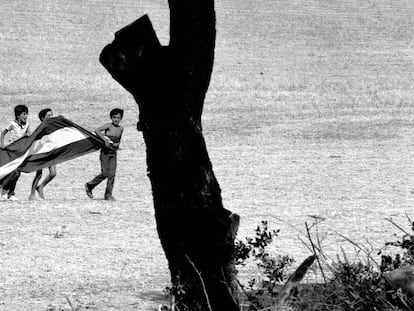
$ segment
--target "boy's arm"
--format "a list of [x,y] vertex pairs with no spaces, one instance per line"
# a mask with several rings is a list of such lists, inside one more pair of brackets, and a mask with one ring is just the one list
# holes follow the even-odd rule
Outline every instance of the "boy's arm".
[[6,129],[5,129],[1,132],[0,139],[0,147],[3,148],[4,148],[4,140],[5,134],[6,134],[8,130]]
[[6,147],[4,145],[4,138],[7,132],[9,132],[11,129],[12,125],[9,125],[8,127],[1,132],[0,139],[0,147],[2,148]]
[[105,144],[106,147],[110,147],[110,144],[107,138],[106,139],[102,132],[109,128],[111,124],[109,123],[108,123],[99,127],[94,130],[94,133],[103,140],[104,140]]
[[97,136],[103,139],[104,139],[104,134],[103,136],[102,132],[109,128],[110,123],[106,123],[108,124],[105,124],[95,129],[94,132]]

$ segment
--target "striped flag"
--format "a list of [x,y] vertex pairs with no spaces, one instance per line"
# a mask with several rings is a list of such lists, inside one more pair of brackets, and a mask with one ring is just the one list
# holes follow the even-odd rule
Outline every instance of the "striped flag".
[[88,153],[98,150],[104,146],[104,141],[97,136],[61,116],[45,119],[30,136],[21,138],[3,149],[0,149],[0,180],[18,168],[25,173],[36,171],[49,166],[73,159]]

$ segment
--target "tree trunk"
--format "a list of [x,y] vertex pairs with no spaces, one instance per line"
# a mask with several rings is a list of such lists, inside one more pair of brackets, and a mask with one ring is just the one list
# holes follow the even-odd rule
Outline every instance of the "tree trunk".
[[143,134],[147,150],[148,175],[151,182],[158,233],[169,264],[173,288],[177,291],[175,295],[177,310],[221,310],[225,311],[240,310],[237,303],[233,258],[234,240],[240,217],[223,208],[220,187],[215,177],[202,134],[201,117],[205,95],[209,85],[214,59],[215,37],[215,16],[213,0],[169,0],[170,10],[170,44],[166,48],[160,45],[148,17],[144,16],[116,33],[114,41],[103,49],[99,60],[113,77],[133,95],[139,106],[140,115],[137,127]]

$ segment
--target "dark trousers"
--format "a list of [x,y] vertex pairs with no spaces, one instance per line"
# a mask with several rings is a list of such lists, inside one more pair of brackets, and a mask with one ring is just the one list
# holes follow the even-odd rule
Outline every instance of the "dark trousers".
[[21,174],[20,170],[19,169],[15,171],[14,171],[5,177],[2,181],[2,188],[7,191],[8,195],[8,197],[15,195],[15,190],[17,182]]
[[112,196],[112,192],[114,183],[116,169],[117,163],[117,157],[115,152],[109,152],[105,150],[101,150],[100,156],[101,168],[101,173],[94,178],[89,182],[87,184],[88,188],[91,190],[98,186],[101,182],[107,178],[107,184],[105,194],[105,198],[108,198]]

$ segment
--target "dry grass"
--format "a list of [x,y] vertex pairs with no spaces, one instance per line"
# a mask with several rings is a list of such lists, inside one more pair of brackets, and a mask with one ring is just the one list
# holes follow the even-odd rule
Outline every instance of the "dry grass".
[[[414,48],[412,42],[414,5],[408,0],[390,5],[388,1],[306,1],[221,1],[217,2],[217,54],[212,83],[205,103],[204,132],[215,171],[223,191],[224,206],[242,215],[240,236],[249,235],[262,218],[271,221],[275,215],[300,229],[311,214],[326,218],[320,229],[328,232],[325,250],[332,255],[337,253],[340,240],[331,228],[358,242],[368,239],[378,247],[395,231],[392,225],[380,220],[385,217],[404,218],[404,212],[412,209],[414,199],[412,194],[414,115],[413,100]],[[143,310],[158,305],[150,299],[154,290],[159,293],[168,282],[168,271],[156,234],[149,183],[146,176],[145,153],[141,135],[135,129],[138,111],[133,99],[111,79],[97,61],[100,49],[113,38],[113,32],[144,13],[149,13],[163,42],[168,42],[167,1],[88,1],[81,4],[77,1],[16,1],[2,5],[0,13],[0,124],[5,124],[12,116],[12,106],[22,103],[29,105],[32,125],[37,125],[37,112],[46,106],[91,130],[106,121],[108,111],[117,105],[125,109],[125,130],[114,194],[119,200],[113,204],[98,200],[88,201],[82,190],[83,184],[99,171],[98,154],[92,154],[58,166],[58,176],[46,190],[47,201],[11,203],[0,202],[0,310],[45,310],[48,304],[68,309],[123,310]],[[281,229],[281,243],[273,250],[292,255],[299,261],[309,255],[295,237],[299,234],[290,226],[275,219],[276,226]],[[32,176],[23,175],[16,193],[22,200],[28,196]],[[98,196],[103,194],[102,187],[96,191]]]
[[[102,310],[143,310],[144,296],[154,290],[161,291],[164,284],[168,284],[168,272],[161,248],[157,238],[149,189],[144,176],[142,176],[143,183],[133,181],[127,171],[125,153],[120,152],[120,162],[119,177],[116,181],[117,202],[110,203],[98,198],[90,201],[83,192],[82,184],[97,171],[97,153],[59,166],[56,182],[52,183],[46,192],[48,200],[34,202],[23,200],[18,203],[1,202],[0,216],[2,220],[0,234],[1,256],[0,310],[44,310],[47,304],[68,307],[66,295],[73,304],[83,309]],[[23,175],[17,191],[20,198],[25,199],[32,176]],[[95,191],[97,197],[103,196],[103,186]],[[134,184],[126,189],[125,185]]]

